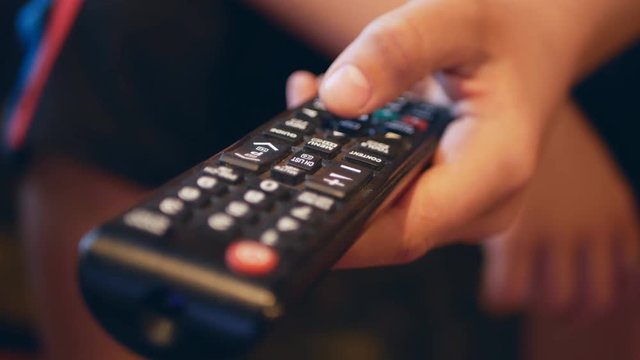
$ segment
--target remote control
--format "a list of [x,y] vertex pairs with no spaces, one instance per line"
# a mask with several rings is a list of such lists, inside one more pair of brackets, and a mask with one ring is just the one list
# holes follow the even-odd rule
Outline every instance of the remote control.
[[241,355],[251,348],[271,321],[281,316],[290,304],[338,260],[357,238],[368,221],[395,198],[430,161],[438,140],[452,116],[446,108],[411,99],[407,94],[374,112],[350,120],[331,115],[317,98],[295,109],[282,113],[226,149],[188,171],[121,215],[87,234],[80,243],[79,282],[86,302],[102,326],[118,340],[140,354],[154,358],[219,358]]

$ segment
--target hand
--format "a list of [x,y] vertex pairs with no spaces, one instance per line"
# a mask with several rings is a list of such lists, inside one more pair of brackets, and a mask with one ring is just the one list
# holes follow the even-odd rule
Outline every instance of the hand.
[[[329,109],[343,116],[352,116],[371,111],[392,99],[416,82],[435,72],[454,101],[460,116],[449,128],[443,139],[432,168],[420,177],[410,191],[394,206],[377,219],[342,260],[339,266],[367,266],[407,262],[419,257],[432,247],[459,240],[476,240],[499,233],[511,222],[520,205],[522,192],[535,170],[541,145],[550,129],[550,121],[560,104],[566,102],[568,90],[577,77],[607,54],[591,52],[593,48],[611,51],[638,35],[638,21],[631,30],[617,26],[614,20],[637,14],[638,4],[622,0],[609,1],[595,0],[586,5],[572,0],[558,0],[548,4],[544,1],[464,0],[415,0],[375,20],[336,60],[327,72],[319,88],[319,94]],[[598,43],[606,43],[610,47],[597,47]],[[604,41],[603,34],[612,35]]]
[[484,270],[484,297],[490,309],[503,312],[527,308],[559,314],[577,308],[583,314],[600,313],[612,305],[620,291],[621,278],[628,280],[638,267],[640,239],[638,228],[638,219],[631,190],[604,147],[578,110],[567,105],[555,120],[558,125],[549,136],[549,141],[543,152],[539,166],[527,190],[522,210],[507,231],[483,244],[486,254]]

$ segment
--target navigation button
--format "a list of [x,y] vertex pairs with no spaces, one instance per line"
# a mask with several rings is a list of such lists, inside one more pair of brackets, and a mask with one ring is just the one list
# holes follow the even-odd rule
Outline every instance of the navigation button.
[[338,130],[341,132],[349,134],[353,136],[359,134],[362,130],[364,125],[360,122],[352,120],[342,120],[338,122]]
[[410,125],[403,122],[394,121],[385,123],[385,129],[389,131],[397,133],[403,135],[412,135],[416,132],[415,131],[414,127]]

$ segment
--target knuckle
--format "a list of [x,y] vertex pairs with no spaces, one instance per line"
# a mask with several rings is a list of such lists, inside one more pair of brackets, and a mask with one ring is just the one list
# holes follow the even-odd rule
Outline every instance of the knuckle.
[[407,236],[403,240],[395,256],[395,261],[400,264],[409,263],[414,261],[418,259],[424,255],[430,247],[428,241],[421,237]]
[[509,195],[517,193],[527,187],[534,175],[536,168],[536,163],[535,154],[531,151],[516,151],[507,156],[506,156],[497,163],[497,172],[502,178],[501,184],[506,194]]

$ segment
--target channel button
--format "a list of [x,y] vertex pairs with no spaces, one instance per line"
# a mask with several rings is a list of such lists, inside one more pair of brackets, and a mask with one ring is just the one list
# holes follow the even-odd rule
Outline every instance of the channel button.
[[227,164],[234,165],[252,171],[262,171],[268,166],[286,155],[290,146],[282,142],[262,137],[258,137],[234,150],[223,154],[221,160]]
[[371,175],[371,171],[351,164],[334,164],[321,169],[312,177],[305,182],[305,186],[309,189],[314,190],[342,199],[365,183]]

